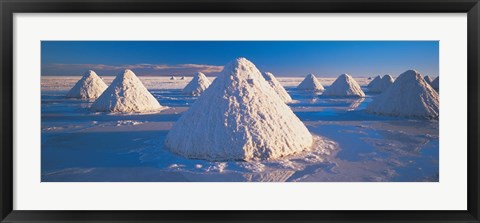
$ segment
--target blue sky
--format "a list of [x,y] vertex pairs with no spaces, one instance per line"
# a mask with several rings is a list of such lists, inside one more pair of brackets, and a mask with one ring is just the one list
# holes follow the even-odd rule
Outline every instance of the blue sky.
[[217,75],[226,63],[238,57],[245,57],[251,61],[262,71],[269,71],[278,76],[304,76],[308,73],[312,73],[320,77],[335,77],[343,73],[347,73],[359,77],[373,76],[387,74],[396,76],[409,69],[415,69],[424,75],[438,76],[439,68],[439,41],[434,41],[41,41],[42,75],[82,75],[87,69],[93,69],[100,75],[114,75],[123,69],[130,68],[138,75],[147,76],[187,76],[199,71],[211,76]]

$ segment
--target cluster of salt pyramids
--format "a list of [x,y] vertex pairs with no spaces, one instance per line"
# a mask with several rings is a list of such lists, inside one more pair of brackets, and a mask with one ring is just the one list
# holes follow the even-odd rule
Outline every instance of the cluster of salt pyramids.
[[[412,117],[434,119],[439,119],[439,97],[438,90],[439,76],[433,81],[427,76],[423,77],[415,70],[409,70],[401,74],[393,83],[385,89],[382,89],[382,93],[373,100],[366,109],[367,112],[382,115]],[[385,75],[380,81],[378,76],[372,81],[369,86],[374,89],[377,90],[385,77],[390,75]],[[387,77],[389,79],[392,77]]]
[[108,87],[98,75],[92,70],[87,71],[84,75],[67,94],[67,97],[73,98],[90,99],[96,99],[89,109],[100,112],[146,112],[162,110],[164,108],[145,87],[135,74],[131,70],[127,69],[119,74]]
[[[145,112],[158,111],[164,109],[154,97],[146,88],[132,70],[127,69],[116,76],[111,85],[107,87],[103,80],[92,70],[88,70],[67,94],[66,96],[70,98],[91,99],[96,99],[90,109],[94,111],[103,112]],[[203,73],[198,72],[194,77],[190,83],[182,91],[186,93],[197,96],[201,94],[210,84],[210,82]]]
[[323,86],[316,78],[313,74],[308,74],[305,78],[297,87],[297,89],[308,91],[323,92],[323,96],[340,97],[365,97],[365,94],[358,83],[348,74],[342,74],[333,82],[331,86],[326,89]]
[[[286,103],[292,99],[271,73],[261,73],[253,63],[244,58],[238,58],[228,64],[211,84],[203,73],[197,73],[190,83],[182,90],[187,94],[200,96],[170,129],[165,141],[166,148],[185,157],[218,161],[225,160],[261,160],[276,159],[295,154],[309,149],[313,143],[313,138],[304,123],[297,117]],[[71,97],[90,98],[98,97],[90,108],[95,111],[118,112],[138,112],[159,110],[164,109],[131,70],[126,70],[117,76],[110,86],[106,87],[105,83],[92,71],[88,71],[67,95]],[[402,74],[369,105],[366,111],[375,114],[434,118],[438,119],[439,95],[416,70],[409,70]],[[338,96],[365,96],[357,82],[349,75],[343,74],[328,88],[324,91],[323,95]],[[313,75],[308,75],[298,87],[302,89],[323,89],[323,87]],[[386,75],[385,82],[391,82],[392,78]]]

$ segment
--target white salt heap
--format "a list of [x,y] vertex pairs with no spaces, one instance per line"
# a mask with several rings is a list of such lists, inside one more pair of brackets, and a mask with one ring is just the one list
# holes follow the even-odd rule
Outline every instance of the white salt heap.
[[386,90],[393,84],[394,80],[392,76],[388,75],[384,75],[380,80],[372,84],[369,88],[369,92],[378,93],[384,92]]
[[170,80],[176,80],[176,77],[172,76],[171,75]]
[[185,80],[185,76],[183,76],[179,79],[181,80]]
[[297,89],[303,90],[314,91],[323,91],[325,90],[323,86],[316,78],[313,74],[308,74],[305,78],[297,87]]
[[116,77],[110,85],[98,99],[91,105],[91,110],[105,112],[141,112],[158,111],[163,108],[153,96],[144,86],[138,78],[131,70],[127,69],[116,76]]
[[70,98],[93,99],[98,98],[107,88],[107,86],[99,76],[92,70],[88,70],[84,75],[74,86],[67,94],[66,96]]
[[427,74],[425,77],[424,75],[424,79],[430,86],[432,84],[432,80]]
[[347,74],[342,74],[333,82],[331,86],[327,88],[323,94],[323,95],[327,96],[338,97],[364,97],[365,95],[358,83],[349,75]]
[[211,84],[210,82],[204,74],[200,72],[199,72],[195,74],[193,78],[187,85],[183,90],[184,93],[196,96],[198,96],[204,92],[209,86]]
[[367,109],[367,112],[384,115],[397,116],[412,117],[434,119],[438,119],[439,113],[439,95],[424,79],[416,70],[408,70],[400,75],[389,89],[380,95],[371,102]]
[[377,76],[366,86],[370,88],[371,87],[375,85],[379,82],[380,82],[381,78],[381,76],[379,75]]
[[435,78],[432,82],[431,85],[438,93],[439,87],[439,77]]
[[173,126],[166,137],[165,144],[171,151],[189,158],[212,160],[259,160],[276,159],[303,151],[312,146],[313,139],[307,128],[269,85],[255,65],[244,58],[239,58],[226,65],[221,73],[211,85],[181,117]]
[[268,72],[264,72],[262,75],[268,83],[280,97],[285,103],[288,103],[292,101],[292,99],[285,89],[284,88],[277,80],[272,73]]

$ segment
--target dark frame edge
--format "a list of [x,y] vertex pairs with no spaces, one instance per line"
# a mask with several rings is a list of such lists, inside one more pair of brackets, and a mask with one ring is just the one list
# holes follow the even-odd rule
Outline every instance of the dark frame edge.
[[[467,29],[468,59],[467,71],[469,75],[468,78],[468,105],[469,103],[468,115],[469,123],[476,123],[468,125],[468,146],[467,157],[468,161],[467,168],[468,183],[467,188],[467,208],[469,212],[476,221],[479,221],[480,208],[479,204],[480,198],[479,190],[480,186],[479,181],[480,181],[478,172],[479,168],[480,155],[479,150],[479,140],[478,129],[480,122],[478,118],[479,113],[480,83],[479,74],[480,76],[480,60],[479,56],[480,50],[480,3],[478,3],[470,9],[467,15]],[[477,170],[476,174],[471,170]]]
[[0,8],[2,23],[0,30],[2,34],[0,45],[2,52],[0,55],[0,68],[1,72],[0,79],[1,86],[0,95],[0,113],[2,117],[0,121],[1,130],[0,140],[0,144],[2,147],[0,151],[0,175],[0,215],[2,220],[13,211],[13,206],[13,131],[13,80],[13,45],[12,47],[13,27],[13,13],[9,7],[2,1],[0,1]]
[[[116,1],[98,1],[100,7],[93,9],[92,5],[97,1],[89,1],[83,2],[75,1],[75,5],[69,5],[62,0],[52,0],[36,1],[22,0],[15,2],[7,0],[0,0],[0,8],[2,23],[0,30],[1,35],[0,48],[2,52],[0,56],[0,81],[1,85],[0,94],[0,113],[2,117],[0,121],[1,130],[0,141],[1,148],[0,153],[0,222],[49,222],[54,221],[65,222],[69,221],[82,222],[113,222],[117,221],[130,222],[148,221],[177,222],[181,221],[186,222],[194,221],[203,222],[221,221],[240,222],[258,222],[281,221],[302,222],[319,221],[351,222],[357,220],[366,222],[377,221],[387,221],[406,222],[410,221],[421,222],[480,222],[478,163],[480,159],[478,137],[479,114],[480,78],[479,58],[480,34],[480,8],[478,0],[470,0],[457,2],[448,0],[428,1],[421,1],[420,7],[408,12],[468,12],[468,75],[468,102],[469,106],[468,113],[469,123],[476,123],[468,125],[468,211],[446,211],[442,212],[430,211],[325,211],[321,213],[317,213],[310,211],[254,211],[250,212],[236,211],[170,211],[19,211],[13,211],[13,149],[4,149],[13,147],[13,12],[20,12],[160,12],[153,7],[139,7],[128,8],[128,1],[118,0],[126,4],[122,6],[108,8]],[[259,1],[260,10],[249,10],[253,12],[359,12],[404,12],[408,6],[415,5],[415,1],[395,2],[402,7],[386,6],[389,0],[383,2],[356,0],[339,1],[319,10],[318,7],[306,7],[310,4],[322,3],[322,1],[301,1],[298,8],[293,7],[289,10],[282,4],[277,8],[268,8],[274,0]],[[164,8],[162,12],[245,12],[245,7],[236,10],[218,1],[205,1],[210,3],[208,9],[204,7],[180,9],[181,5],[185,6],[185,2],[200,5],[191,1],[183,1],[176,3],[165,1],[147,1],[142,3],[167,3],[168,7]],[[341,7],[341,5],[351,3],[355,7]],[[280,1],[284,3],[297,4],[292,1]],[[240,1],[234,1],[233,4],[244,4]],[[305,220],[296,217],[303,215]],[[220,7],[210,8],[212,4]],[[367,1],[370,5],[361,5]],[[444,3],[435,6],[435,2]],[[54,7],[60,4],[64,7]],[[369,7],[371,10],[361,10]],[[329,1],[323,1],[328,5]],[[211,217],[220,214],[215,218]],[[264,216],[268,214],[270,218]]]

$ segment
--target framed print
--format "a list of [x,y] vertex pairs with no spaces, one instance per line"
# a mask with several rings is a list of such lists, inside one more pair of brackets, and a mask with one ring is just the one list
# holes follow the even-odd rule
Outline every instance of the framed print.
[[478,1],[315,1],[298,2],[290,1],[158,1],[141,2],[125,1],[2,1],[2,57],[1,62],[2,76],[1,216],[2,222],[48,222],[55,221],[130,222],[289,221],[424,221],[479,222],[478,167],[478,51]]

